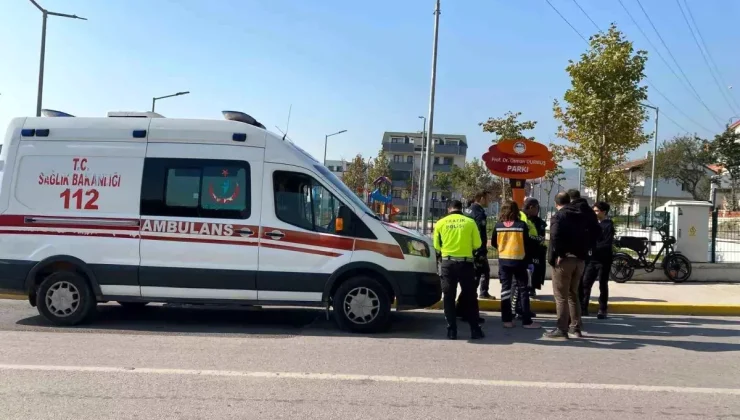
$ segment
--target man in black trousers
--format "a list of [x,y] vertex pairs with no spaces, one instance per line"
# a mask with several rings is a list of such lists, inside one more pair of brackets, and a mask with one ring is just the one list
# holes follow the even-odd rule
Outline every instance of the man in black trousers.
[[593,285],[598,279],[600,292],[599,297],[599,310],[597,316],[598,319],[606,319],[609,290],[608,284],[613,252],[614,228],[612,221],[607,218],[610,207],[608,203],[604,202],[596,202],[593,208],[601,228],[601,234],[592,253],[591,257],[588,261],[585,269],[581,302],[584,316],[588,316],[588,306]]

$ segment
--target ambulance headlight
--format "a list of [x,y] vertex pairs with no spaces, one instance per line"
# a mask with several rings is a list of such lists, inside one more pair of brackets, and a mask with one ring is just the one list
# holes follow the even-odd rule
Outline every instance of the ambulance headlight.
[[413,238],[409,236],[397,233],[390,233],[396,241],[397,241],[405,255],[410,255],[424,257],[430,257],[430,250],[428,245],[424,242],[420,240]]

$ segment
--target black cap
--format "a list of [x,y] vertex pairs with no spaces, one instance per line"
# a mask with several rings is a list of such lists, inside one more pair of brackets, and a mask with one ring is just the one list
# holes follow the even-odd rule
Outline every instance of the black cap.
[[525,209],[530,208],[535,206],[539,206],[539,202],[536,198],[532,197],[528,197],[524,202],[524,204],[523,208]]

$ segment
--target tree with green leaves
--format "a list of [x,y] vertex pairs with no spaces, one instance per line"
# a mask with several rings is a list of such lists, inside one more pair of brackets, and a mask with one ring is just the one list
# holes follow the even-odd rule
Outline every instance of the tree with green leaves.
[[712,147],[717,163],[721,164],[729,176],[730,180],[731,193],[729,211],[736,211],[740,210],[737,198],[737,186],[740,179],[740,135],[728,127],[724,132],[716,136],[712,144]]
[[345,184],[351,190],[361,198],[363,198],[363,194],[360,191],[366,187],[367,175],[366,170],[367,166],[361,154],[358,154],[348,165],[347,169],[342,176],[342,180]]
[[[565,172],[562,166],[562,161],[564,160],[565,150],[565,146],[550,143],[548,147],[553,156],[552,159],[555,164],[555,169],[547,171],[542,181],[544,183],[544,190],[546,193],[549,201],[553,189],[556,184],[558,185],[565,180]],[[546,205],[550,205],[552,203],[547,203]],[[541,207],[544,204],[540,203]]]
[[461,193],[463,198],[467,200],[472,199],[477,192],[485,190],[490,191],[493,197],[499,197],[501,193],[497,177],[493,176],[485,165],[481,160],[475,158],[471,161],[466,163],[462,168],[455,166],[449,174],[450,181],[453,189]]
[[707,165],[714,163],[714,157],[709,142],[696,136],[684,135],[679,135],[663,143],[656,155],[656,178],[670,180],[674,180],[682,185],[687,191],[691,193],[694,200],[708,200],[711,186]]
[[[503,140],[525,138],[534,141],[534,137],[528,137],[524,135],[524,131],[532,130],[536,127],[537,121],[527,120],[519,122],[522,112],[515,112],[507,111],[503,117],[494,118],[490,118],[485,122],[479,123],[484,132],[491,133],[495,135],[491,142],[495,144]],[[509,183],[503,178],[501,178],[501,197],[502,203],[507,194],[511,195]]]
[[580,62],[570,61],[566,69],[571,79],[571,88],[564,93],[564,105],[555,99],[553,106],[554,117],[561,122],[556,135],[572,144],[567,157],[576,161],[585,172],[585,185],[595,190],[597,200],[606,200],[617,204],[623,202],[628,192],[628,180],[623,171],[613,171],[615,167],[625,162],[628,154],[647,142],[649,136],[643,132],[643,124],[647,119],[647,112],[640,104],[647,99],[647,87],[639,85],[645,77],[644,71],[648,52],[636,50],[613,23],[606,32],[601,32],[591,37],[589,50],[581,55]]
[[442,172],[436,174],[436,180],[434,180],[434,186],[441,190],[441,195],[446,198],[450,200],[454,185],[453,180],[451,172]]

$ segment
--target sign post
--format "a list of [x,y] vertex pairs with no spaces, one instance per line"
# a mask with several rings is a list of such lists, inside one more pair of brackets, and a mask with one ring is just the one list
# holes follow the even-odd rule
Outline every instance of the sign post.
[[528,139],[508,139],[503,140],[489,148],[482,158],[490,172],[500,177],[509,179],[512,192],[513,200],[521,207],[524,201],[526,180],[544,177],[547,171],[555,169],[552,152],[543,144]]

